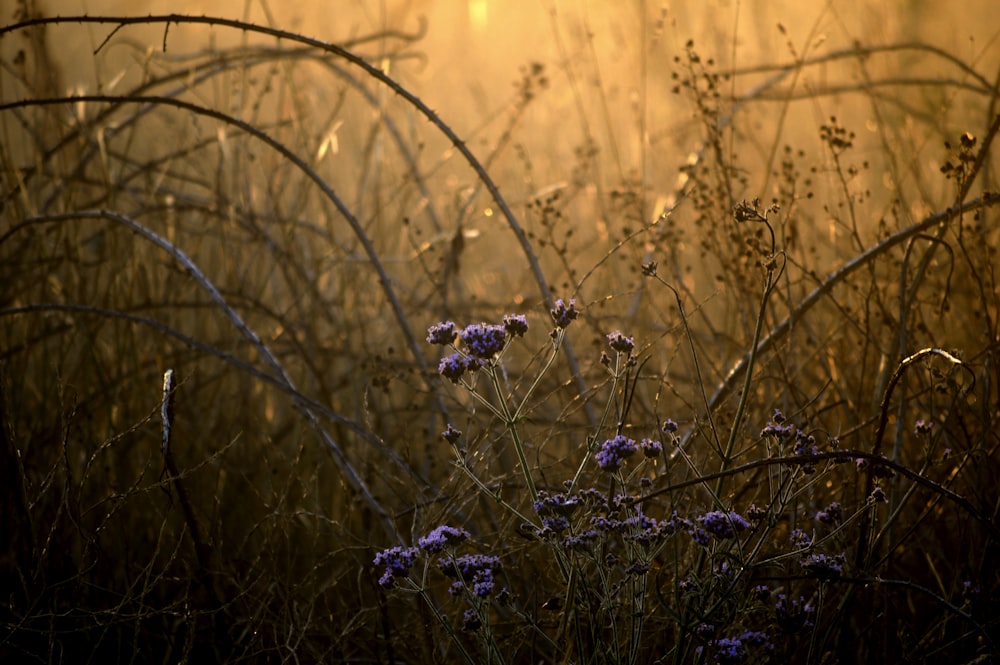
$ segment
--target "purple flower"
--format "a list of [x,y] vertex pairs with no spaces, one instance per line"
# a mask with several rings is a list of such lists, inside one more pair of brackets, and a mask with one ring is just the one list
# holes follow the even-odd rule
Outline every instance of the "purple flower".
[[452,445],[456,445],[462,434],[463,433],[455,428],[449,423],[446,428],[442,433],[443,438]]
[[551,494],[541,489],[538,493],[538,498],[534,505],[535,512],[541,517],[545,517],[555,515],[570,515],[578,506],[581,500],[578,496],[562,494]]
[[800,565],[807,571],[813,574],[820,579],[831,579],[838,578],[842,575],[844,566],[846,562],[844,555],[842,554],[831,556],[819,553],[814,553],[805,557],[800,561]]
[[697,520],[703,530],[711,534],[720,539],[731,539],[736,537],[737,533],[750,527],[749,522],[735,511],[712,511],[700,517]]
[[476,554],[468,554],[453,558],[440,558],[439,567],[444,574],[457,580],[448,590],[454,595],[458,595],[464,588],[468,588],[471,593],[477,597],[484,598],[491,594],[495,586],[494,574],[501,568],[500,560],[497,556]]
[[774,650],[774,645],[769,634],[763,631],[759,631],[747,630],[738,637],[746,645],[753,647],[762,647],[768,650]]
[[483,625],[475,609],[469,608],[464,611],[463,616],[463,630],[470,632],[475,632]]
[[760,584],[753,587],[751,591],[751,597],[758,601],[762,602],[766,600],[770,597],[771,589],[765,584]]
[[429,553],[436,553],[442,551],[445,547],[457,544],[469,538],[471,534],[463,528],[457,528],[446,525],[441,525],[432,530],[428,535],[419,539],[418,542],[419,547]]
[[444,345],[449,345],[454,341],[456,334],[456,328],[454,323],[449,320],[432,325],[428,329],[428,334],[426,341],[431,344]]
[[561,544],[565,549],[574,550],[587,550],[597,541],[600,536],[599,532],[594,529],[589,529],[577,534],[568,536],[563,539]]
[[558,534],[569,529],[570,525],[566,517],[561,516],[543,517],[542,522],[543,527],[538,535],[543,536],[550,534]]
[[774,409],[771,420],[765,426],[762,430],[760,436],[762,437],[773,437],[779,439],[787,439],[794,435],[796,431],[794,424],[790,423],[786,423],[786,419],[783,413],[778,409]]
[[871,493],[868,498],[870,503],[888,503],[888,499],[884,491],[881,486],[876,485]]
[[627,354],[631,354],[634,348],[634,338],[625,336],[624,334],[617,330],[606,335],[611,349],[619,353]]
[[775,618],[778,625],[783,631],[794,634],[810,629],[814,626],[815,608],[801,596],[797,599],[790,599],[783,593],[778,595],[778,599],[775,605]]
[[479,369],[483,366],[483,361],[478,358],[465,356],[459,353],[454,353],[445,357],[440,361],[438,369],[439,373],[457,384],[462,377],[467,372],[473,372]]
[[571,299],[567,305],[561,298],[555,301],[555,307],[549,311],[557,328],[566,329],[573,320],[577,319],[579,314],[575,307],[575,299]]
[[647,458],[655,458],[662,454],[663,450],[663,446],[660,441],[647,438],[643,438],[639,443],[640,448],[642,449],[643,455]]
[[678,429],[678,425],[673,419],[667,418],[663,423],[661,428],[664,433],[670,434],[675,433]]
[[508,314],[503,317],[503,325],[507,333],[514,337],[522,337],[528,331],[528,323],[525,316],[517,314]]
[[932,430],[934,425],[933,421],[926,421],[921,419],[916,421],[915,426],[915,434],[920,435],[928,435]]
[[794,548],[803,549],[810,546],[812,543],[812,537],[800,528],[796,528],[791,532],[789,540]]
[[384,567],[384,573],[379,580],[379,585],[384,588],[389,588],[393,586],[396,577],[403,577],[407,576],[416,559],[418,552],[417,548],[396,546],[378,552],[373,560],[373,565]]
[[636,452],[637,448],[635,441],[622,435],[617,435],[616,437],[607,440],[602,444],[601,448],[595,455],[595,459],[600,469],[611,472],[619,469],[624,460],[632,455]]
[[[709,656],[708,662],[713,664],[722,665],[735,665],[746,662],[749,653],[738,638],[722,638],[709,642],[707,649]],[[702,646],[697,648],[701,650]]]
[[843,517],[843,510],[841,504],[835,501],[829,504],[826,508],[816,513],[816,520],[825,524],[834,524],[841,521]]
[[489,359],[499,353],[503,348],[507,333],[506,329],[502,326],[483,323],[469,325],[460,332],[461,339],[470,354],[479,359]]

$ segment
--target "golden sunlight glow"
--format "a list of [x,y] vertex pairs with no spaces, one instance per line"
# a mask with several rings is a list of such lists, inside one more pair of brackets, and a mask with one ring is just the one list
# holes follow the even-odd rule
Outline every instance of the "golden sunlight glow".
[[469,0],[469,4],[468,11],[470,24],[473,30],[478,31],[483,31],[487,28],[488,14],[488,0]]

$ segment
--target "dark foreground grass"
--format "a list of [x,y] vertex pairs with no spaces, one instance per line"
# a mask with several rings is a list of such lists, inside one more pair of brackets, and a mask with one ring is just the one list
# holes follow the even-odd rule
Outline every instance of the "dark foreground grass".
[[[296,34],[226,19],[178,16],[18,19],[0,30],[29,53],[3,61],[0,241],[0,656],[6,662],[440,662],[665,663],[994,662],[998,656],[998,334],[996,134],[1000,128],[994,73],[929,44],[859,45],[816,55],[790,50],[789,64],[722,69],[690,42],[677,53],[665,88],[641,82],[642,98],[674,94],[691,112],[675,145],[656,137],[652,110],[637,119],[643,167],[625,170],[617,144],[585,129],[569,163],[555,166],[532,147],[525,122],[576,70],[527,62],[491,130],[460,135],[392,72],[418,49],[420,35],[389,32],[334,46]],[[137,26],[162,29],[163,46],[184,30],[249,36],[235,45],[190,53],[142,51],[139,76],[103,90],[69,95],[47,83],[44,45],[84,23],[108,34],[96,57]],[[835,65],[850,82],[798,87],[799,78]],[[581,127],[601,115],[578,98]]]

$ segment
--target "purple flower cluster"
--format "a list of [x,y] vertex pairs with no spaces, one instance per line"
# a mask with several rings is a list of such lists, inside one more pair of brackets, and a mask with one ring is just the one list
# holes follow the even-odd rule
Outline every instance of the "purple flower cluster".
[[534,510],[540,517],[544,517],[557,515],[562,516],[567,516],[573,513],[581,503],[581,498],[577,495],[565,494],[559,493],[553,494],[541,489],[537,495],[538,497],[534,504]]
[[654,459],[660,456],[663,452],[663,445],[660,441],[647,438],[644,438],[639,442],[639,446],[645,458]]
[[625,336],[622,332],[616,330],[608,334],[607,337],[610,348],[618,353],[630,355],[634,348],[634,338]]
[[418,544],[421,549],[429,553],[436,553],[441,551],[447,547],[455,545],[462,542],[470,537],[469,532],[463,528],[458,528],[445,525],[440,525],[434,529],[426,536],[422,537],[418,540]]
[[745,518],[735,511],[723,511],[717,510],[705,514],[696,519],[701,530],[720,539],[731,539],[736,537],[738,533],[750,527],[750,523]]
[[600,537],[600,533],[595,529],[589,529],[578,533],[567,536],[561,541],[561,545],[564,549],[581,551],[589,550]]
[[618,470],[621,466],[625,459],[633,455],[637,450],[637,446],[634,440],[620,434],[612,438],[607,440],[602,444],[600,449],[595,455],[595,460],[601,470],[612,472]]
[[776,624],[784,631],[792,634],[801,633],[814,627],[815,607],[809,603],[801,596],[797,599],[788,597],[783,593],[779,595],[774,608]]
[[467,554],[452,558],[440,558],[439,563],[439,568],[445,575],[456,580],[448,590],[453,595],[457,595],[467,588],[473,596],[480,598],[487,598],[492,594],[495,588],[495,576],[502,566],[500,560],[497,556],[477,554]]
[[571,299],[567,305],[561,298],[555,301],[554,309],[549,310],[556,327],[564,329],[568,327],[573,320],[577,319],[579,314],[575,307],[575,299]]
[[454,353],[444,357],[440,362],[438,369],[439,373],[449,379],[454,383],[458,383],[459,381],[466,372],[475,372],[483,366],[483,361],[478,358],[463,355],[459,353]]
[[921,419],[916,421],[914,431],[916,435],[926,435],[930,434],[932,430],[934,425],[933,421],[929,421]]
[[449,423],[446,428],[442,433],[443,438],[451,445],[456,445],[462,435],[461,431],[453,427],[453,425]]
[[773,437],[779,439],[787,439],[792,437],[796,430],[794,424],[786,423],[786,419],[782,411],[775,407],[771,419],[761,431],[761,437]]
[[396,577],[406,577],[414,563],[418,553],[417,548],[396,546],[381,551],[374,556],[373,565],[384,567],[384,572],[378,582],[381,587],[389,588],[394,585]]
[[474,632],[482,627],[482,622],[477,611],[472,608],[468,608],[463,613],[463,620],[462,624],[463,630],[470,632]]
[[457,334],[455,323],[449,320],[432,325],[428,329],[428,334],[426,341],[431,344],[440,345],[448,345],[453,343]]
[[678,429],[678,425],[672,418],[667,418],[662,424],[661,428],[664,433],[671,434],[675,433]]
[[800,562],[801,567],[815,576],[820,579],[833,579],[838,578],[842,575],[846,560],[843,554],[833,555],[834,556],[818,553],[813,553],[803,558]]
[[514,337],[523,337],[528,329],[528,323],[525,316],[516,314],[508,314],[503,317],[503,325],[507,333]]
[[484,323],[467,325],[460,333],[460,337],[468,352],[474,357],[485,360],[490,359],[502,351],[508,333],[504,326]]
[[801,528],[795,528],[791,533],[789,539],[793,547],[797,549],[803,549],[809,547],[812,543],[812,537]]
[[841,505],[839,502],[833,501],[825,508],[816,513],[816,520],[822,523],[830,525],[840,522],[843,518],[843,510]]
[[766,632],[748,630],[736,637],[726,637],[712,640],[704,647],[698,647],[696,651],[700,655],[706,655],[706,663],[722,665],[736,665],[742,663],[749,662],[750,656],[749,649],[762,649],[770,651],[774,649],[774,645],[770,637]]

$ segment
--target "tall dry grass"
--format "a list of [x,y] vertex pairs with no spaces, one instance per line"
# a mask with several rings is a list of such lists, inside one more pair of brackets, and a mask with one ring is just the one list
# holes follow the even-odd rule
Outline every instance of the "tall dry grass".
[[[563,662],[726,662],[720,641],[750,629],[768,631],[774,644],[754,657],[803,662],[996,658],[997,306],[995,259],[997,52],[989,34],[970,46],[948,34],[949,22],[914,37],[907,10],[894,17],[871,8],[783,18],[781,29],[734,11],[697,18],[646,8],[607,15],[597,7],[489,14],[497,35],[517,34],[483,65],[492,40],[467,37],[458,53],[445,49],[441,15],[391,14],[317,42],[313,32],[188,13],[163,17],[41,16],[23,2],[1,29],[0,440],[4,518],[0,655],[21,660],[438,662],[468,659]],[[566,482],[627,494],[655,519],[687,518],[664,547],[635,550],[612,531],[591,561],[536,535],[531,488],[558,494]],[[385,547],[412,546],[441,523],[468,529],[470,550],[502,557],[507,600],[474,605],[487,627],[462,632],[463,605],[433,565],[412,579],[418,594],[382,590],[373,557]],[[465,386],[437,372],[444,351],[423,339],[438,321],[499,323],[504,313],[524,314],[530,329]],[[662,438],[665,454],[612,478],[593,463],[602,442],[616,436]],[[748,514],[751,504],[771,511],[735,543],[693,540],[699,517],[717,508]],[[791,442],[764,433],[776,409],[818,445],[790,467]],[[811,629],[792,635],[775,608],[778,593],[821,608]],[[805,552],[843,555],[844,572],[830,580],[797,567]],[[606,335],[616,329],[635,339],[634,364],[613,365]],[[575,299],[581,317],[551,341],[555,299]],[[811,517],[836,500],[849,518],[827,531]],[[643,559],[642,585],[616,565],[626,554]],[[800,527],[822,544],[797,551],[787,540]],[[59,44],[93,44],[69,64]],[[456,446],[440,438],[448,423],[463,432]],[[517,419],[506,419],[500,404],[519,404]],[[876,486],[889,503],[869,500]]]

